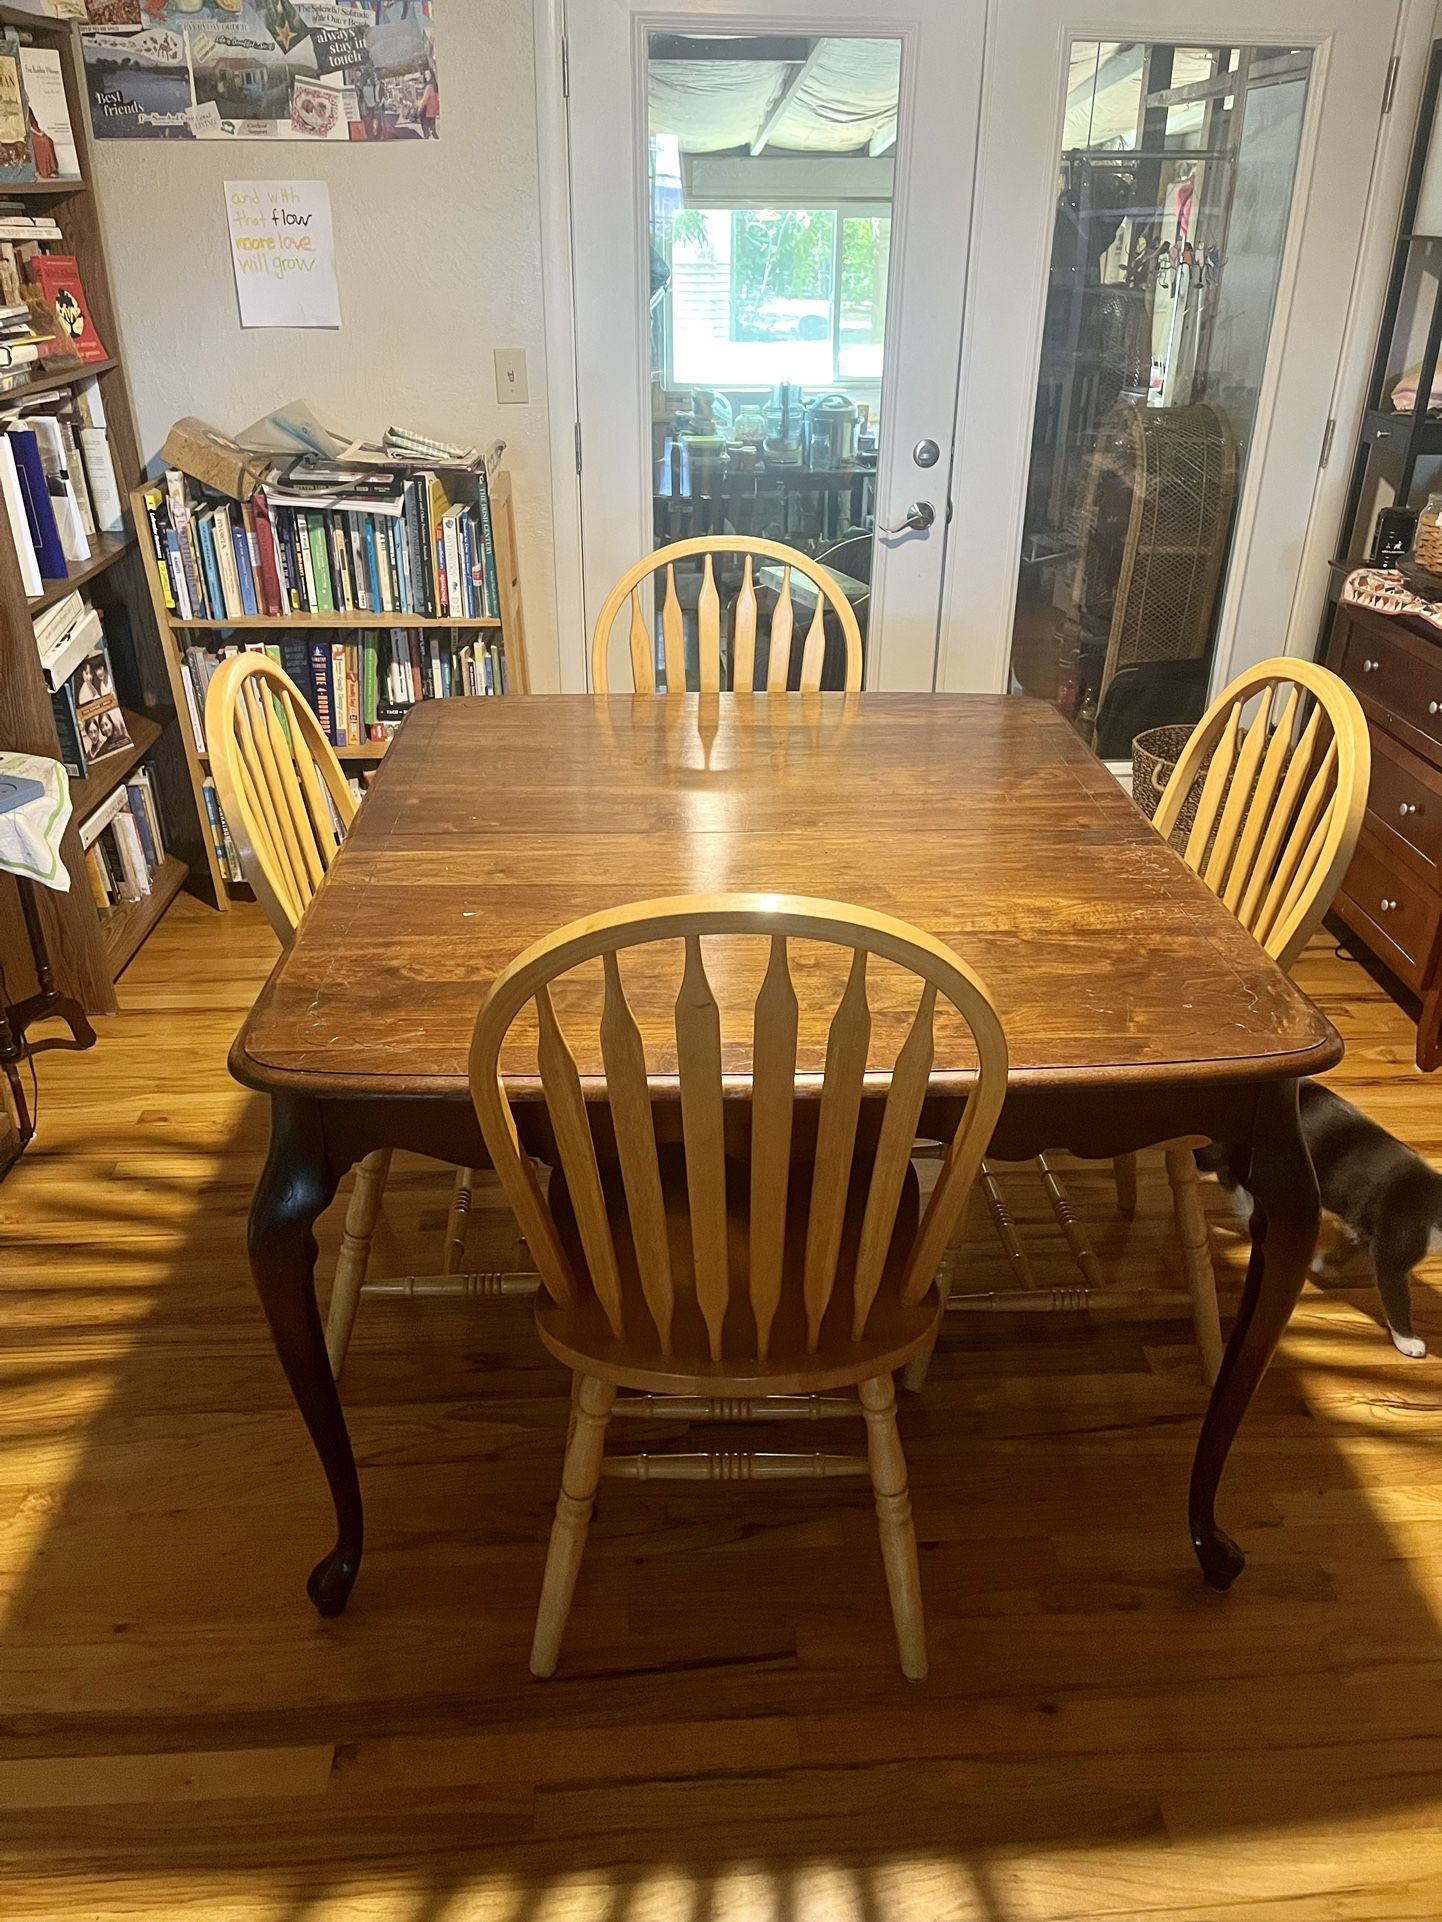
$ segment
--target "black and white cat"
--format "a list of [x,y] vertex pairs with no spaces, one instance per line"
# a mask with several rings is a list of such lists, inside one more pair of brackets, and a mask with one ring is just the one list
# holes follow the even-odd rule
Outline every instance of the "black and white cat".
[[[1300,1120],[1317,1175],[1325,1221],[1312,1266],[1314,1274],[1342,1267],[1359,1252],[1370,1256],[1391,1337],[1400,1353],[1414,1359],[1426,1355],[1426,1344],[1412,1332],[1411,1273],[1428,1253],[1442,1251],[1442,1175],[1359,1110],[1320,1082],[1303,1081],[1300,1088]],[[1216,1171],[1245,1217],[1251,1214],[1251,1198],[1227,1168],[1225,1150],[1215,1148],[1198,1153],[1199,1165]]]

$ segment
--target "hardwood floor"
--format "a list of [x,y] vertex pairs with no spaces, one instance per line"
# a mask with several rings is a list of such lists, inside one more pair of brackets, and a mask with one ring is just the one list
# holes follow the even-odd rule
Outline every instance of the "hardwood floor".
[[[41,1138],[0,1193],[0,1903],[6,1922],[172,1917],[238,1922],[1023,1922],[1133,1917],[1235,1922],[1432,1922],[1442,1911],[1442,1363],[1397,1357],[1367,1285],[1308,1292],[1235,1451],[1223,1508],[1252,1565],[1229,1597],[1204,1590],[1185,1539],[1182,1497],[1203,1391],[1188,1319],[951,1316],[924,1398],[902,1398],[933,1670],[920,1688],[899,1679],[867,1488],[606,1486],[557,1678],[531,1681],[526,1658],[565,1430],[568,1385],[529,1333],[527,1303],[366,1302],[344,1382],[369,1508],[368,1557],[348,1616],[322,1624],[304,1602],[304,1574],[329,1539],[329,1507],[248,1287],[242,1228],[266,1117],[225,1074],[225,1050],[275,951],[256,910],[217,917],[182,898],[122,984],[123,1011],[94,1055],[41,1061]],[[1325,941],[1300,971],[1351,1047],[1336,1084],[1441,1163],[1442,1101],[1411,1065],[1412,1031],[1366,975]],[[1066,1171],[1097,1249],[1121,1285],[1176,1278],[1161,1156],[1146,1157],[1136,1222],[1115,1219],[1107,1169]],[[377,1274],[438,1269],[449,1173],[398,1157],[377,1249]],[[1020,1173],[1005,1178],[1041,1280],[1074,1276],[1038,1184]],[[1005,1287],[1002,1259],[978,1208],[963,1286]],[[1234,1299],[1242,1251],[1209,1187],[1224,1308]],[[504,1266],[512,1229],[482,1190],[473,1248]],[[1418,1328],[1442,1351],[1442,1309],[1424,1286]]]

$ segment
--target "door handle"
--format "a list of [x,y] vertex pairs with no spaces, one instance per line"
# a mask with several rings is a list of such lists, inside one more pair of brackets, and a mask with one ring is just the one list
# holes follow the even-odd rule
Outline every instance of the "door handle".
[[901,522],[893,526],[883,526],[878,531],[883,535],[891,536],[911,532],[926,532],[935,524],[936,512],[931,502],[919,501],[911,504]]

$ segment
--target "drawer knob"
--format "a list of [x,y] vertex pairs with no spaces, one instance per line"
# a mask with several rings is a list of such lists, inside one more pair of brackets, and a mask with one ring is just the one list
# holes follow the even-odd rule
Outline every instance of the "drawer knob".
[[1398,902],[1394,899],[1383,898],[1380,902],[1380,911],[1385,914],[1395,912],[1398,907]]
[[1362,663],[1362,668],[1364,673],[1375,673],[1379,668],[1379,663],[1376,659],[1365,658]]
[[1418,812],[1417,804],[1410,803],[1403,801],[1399,807],[1399,815],[1404,819],[1415,816]]
[[1435,700],[1429,702],[1428,707],[1428,715],[1434,717],[1442,712],[1442,704]]

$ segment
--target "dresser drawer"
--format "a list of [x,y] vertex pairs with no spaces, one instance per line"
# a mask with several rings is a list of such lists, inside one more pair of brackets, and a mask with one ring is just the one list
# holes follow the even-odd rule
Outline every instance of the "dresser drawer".
[[1442,630],[1436,642],[1422,638],[1379,616],[1370,615],[1359,618],[1353,615],[1342,635],[1331,664],[1357,693],[1370,718],[1399,736],[1408,746],[1434,764],[1442,762]]
[[1442,888],[1442,773],[1376,728],[1371,730],[1373,760],[1366,829],[1384,843],[1390,855],[1404,863],[1435,889]]
[[1408,986],[1419,989],[1429,970],[1442,913],[1442,898],[1411,872],[1400,868],[1370,832],[1363,834],[1336,904],[1343,917]]

